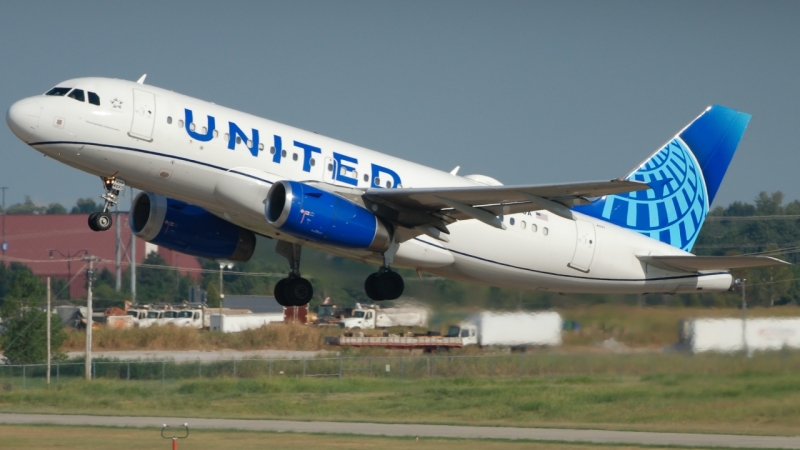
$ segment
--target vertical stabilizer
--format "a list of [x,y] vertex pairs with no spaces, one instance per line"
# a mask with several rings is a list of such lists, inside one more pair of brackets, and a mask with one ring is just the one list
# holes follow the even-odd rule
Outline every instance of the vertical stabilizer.
[[589,205],[572,208],[577,211],[638,232],[687,251],[693,247],[708,212],[751,116],[747,114],[718,105],[710,107],[664,146],[636,168],[625,178],[648,183],[654,189],[604,197]]

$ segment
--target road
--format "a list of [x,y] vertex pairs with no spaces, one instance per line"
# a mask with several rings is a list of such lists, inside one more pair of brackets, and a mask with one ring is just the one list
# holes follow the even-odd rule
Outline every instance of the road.
[[[115,359],[121,361],[150,360],[172,360],[178,362],[198,361],[209,362],[224,360],[263,359],[300,359],[324,356],[330,352],[318,351],[259,350],[240,351],[236,350],[214,350],[210,351],[192,350],[158,351],[136,350],[138,351],[93,351],[93,358]],[[84,356],[84,352],[67,352],[68,358],[79,358]]]
[[753,436],[614,431],[563,429],[459,426],[437,425],[358,423],[346,422],[311,422],[272,420],[207,419],[166,417],[142,417],[26,414],[0,414],[0,424],[49,424],[74,426],[147,427],[160,428],[164,423],[173,427],[188,422],[190,429],[230,429],[256,431],[345,434],[388,436],[394,436],[498,439],[577,442],[590,443],[687,446],[700,447],[744,448],[800,449],[800,437]]

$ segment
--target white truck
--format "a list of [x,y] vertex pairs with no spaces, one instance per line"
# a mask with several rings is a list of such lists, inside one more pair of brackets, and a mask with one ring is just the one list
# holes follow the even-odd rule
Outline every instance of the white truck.
[[240,332],[245,330],[256,329],[271,323],[284,321],[284,314],[282,313],[261,313],[239,314],[221,314],[215,313],[209,315],[210,330],[215,331],[221,331],[225,333]]
[[[177,316],[172,320],[172,324],[179,327],[188,327],[200,329],[204,328],[204,322],[203,324],[204,315],[202,309],[189,309],[185,310],[181,310],[177,311]],[[209,323],[205,326],[211,325]]]
[[427,308],[408,306],[382,309],[376,306],[357,304],[351,316],[343,319],[338,324],[342,328],[355,330],[396,327],[428,327],[428,314]]
[[731,353],[745,350],[749,352],[800,348],[800,318],[791,318],[772,317],[748,319],[743,323],[742,319],[737,318],[701,319],[690,319],[680,322],[680,346],[693,353],[712,352]]
[[481,312],[470,317],[459,325],[454,325],[449,328],[446,337],[460,337],[464,345],[495,346],[519,348],[538,346],[556,346],[561,344],[562,318],[557,312],[510,312],[506,313],[494,312]]

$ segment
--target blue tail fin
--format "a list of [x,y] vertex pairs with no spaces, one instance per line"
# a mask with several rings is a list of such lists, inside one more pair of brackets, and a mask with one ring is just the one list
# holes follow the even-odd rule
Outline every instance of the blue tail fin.
[[635,169],[627,178],[648,183],[654,189],[626,194],[603,197],[588,205],[572,208],[577,211],[638,232],[687,251],[693,247],[702,225],[751,116],[716,104],[706,110],[663,147]]

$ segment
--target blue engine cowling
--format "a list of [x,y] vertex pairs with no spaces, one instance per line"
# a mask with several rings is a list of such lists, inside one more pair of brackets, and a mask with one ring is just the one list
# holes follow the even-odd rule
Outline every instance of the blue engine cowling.
[[374,214],[362,206],[340,196],[303,183],[285,180],[275,183],[269,191],[265,205],[266,220],[277,229],[293,236],[324,244],[347,248],[360,249],[383,253],[388,249],[391,243],[391,238],[387,228]]
[[256,241],[254,233],[222,219],[200,207],[162,196],[141,191],[134,200],[129,218],[130,227],[134,235],[148,242],[187,254],[205,258],[247,262],[254,252]]

